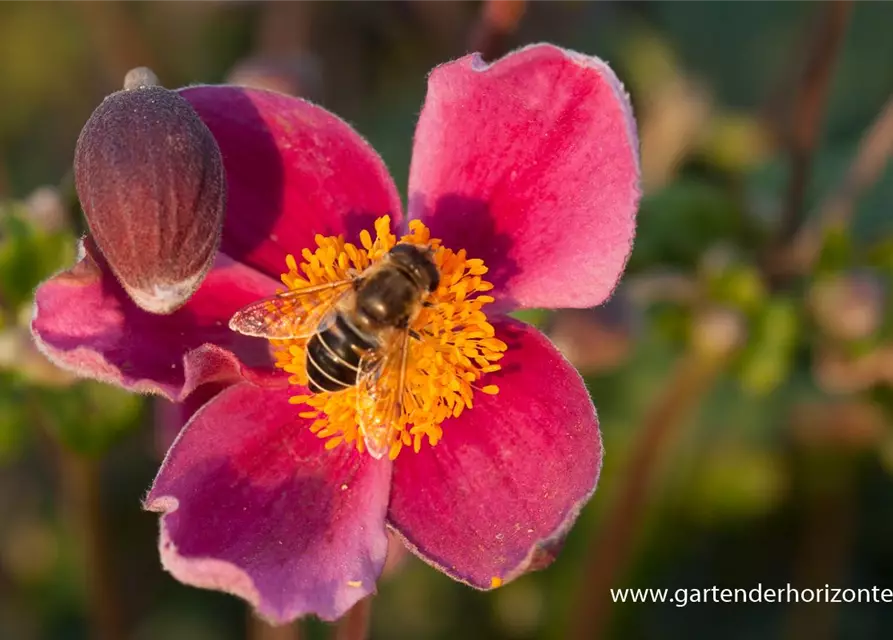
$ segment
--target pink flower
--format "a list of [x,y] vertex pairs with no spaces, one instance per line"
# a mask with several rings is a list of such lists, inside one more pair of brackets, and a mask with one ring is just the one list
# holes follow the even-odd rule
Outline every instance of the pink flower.
[[[494,328],[489,354],[499,366],[469,365],[473,399],[440,424],[441,433],[421,445],[407,433],[402,442],[412,444],[394,459],[367,456],[345,420],[334,430],[316,424],[326,414],[297,408],[288,399],[308,393],[272,365],[289,366],[281,348],[228,330],[227,321],[240,307],[276,292],[279,273],[301,274],[285,256],[332,243],[369,248],[376,218],[391,217],[377,225],[379,238],[408,230],[396,189],[379,157],[348,125],[317,106],[275,93],[231,87],[195,87],[181,90],[218,141],[227,173],[228,207],[219,255],[205,282],[182,309],[163,317],[137,309],[90,246],[80,263],[38,288],[33,333],[52,360],[87,376],[179,401],[191,418],[170,450],[146,500],[146,509],[162,512],[160,546],[163,565],[183,583],[230,592],[249,600],[266,619],[282,622],[310,613],[333,620],[373,590],[385,560],[388,527],[397,533],[414,553],[449,576],[480,589],[489,589],[550,562],[597,482],[603,452],[595,410],[579,375],[541,333],[503,314],[518,308],[590,307],[602,303],[614,289],[631,249],[640,189],[635,123],[623,88],[604,62],[545,44],[521,49],[491,65],[472,55],[434,69],[416,132],[410,177],[408,219],[419,221],[473,269],[483,261],[492,287],[493,312],[480,322]],[[446,284],[445,295],[464,298]],[[411,233],[427,232],[416,222]]]

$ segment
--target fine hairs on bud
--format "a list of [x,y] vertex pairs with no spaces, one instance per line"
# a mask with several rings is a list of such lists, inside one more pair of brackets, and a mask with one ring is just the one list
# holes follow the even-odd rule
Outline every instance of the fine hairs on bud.
[[169,314],[181,307],[195,292],[212,266],[220,241],[225,210],[226,182],[222,157],[215,138],[186,99],[178,93],[156,85],[157,79],[148,69],[140,68],[127,73],[124,90],[111,94],[98,106],[82,130],[75,150],[74,169],[76,188],[94,243],[129,296],[141,308],[154,314]]

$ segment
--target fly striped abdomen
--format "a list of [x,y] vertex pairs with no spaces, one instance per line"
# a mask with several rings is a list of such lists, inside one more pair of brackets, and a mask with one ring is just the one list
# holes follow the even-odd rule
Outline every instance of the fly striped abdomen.
[[338,391],[355,385],[361,355],[377,346],[367,338],[358,333],[339,313],[330,327],[314,335],[307,344],[306,359],[306,368],[308,376],[308,386],[311,392],[316,393],[323,391]]

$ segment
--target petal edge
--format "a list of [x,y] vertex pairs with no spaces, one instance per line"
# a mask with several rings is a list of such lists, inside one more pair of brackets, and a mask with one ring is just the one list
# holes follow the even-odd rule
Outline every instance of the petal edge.
[[146,499],[144,509],[161,512],[159,547],[164,567],[185,584],[225,591],[248,600],[265,619],[280,624],[311,613],[329,621],[338,618],[360,599],[373,592],[385,562],[388,544],[384,523],[392,467],[346,447],[326,451],[323,440],[310,433],[309,422],[298,418],[288,399],[295,389],[267,389],[243,383],[222,391],[196,413],[173,444]]
[[638,145],[630,102],[619,80],[604,61],[550,45],[530,45],[488,65],[474,54],[435,68],[429,79],[428,93],[416,132],[410,176],[409,218],[421,218],[451,249],[466,249],[469,256],[483,259],[490,269],[488,277],[496,286],[493,295],[506,307],[593,307],[611,295],[631,251],[637,206],[641,194]]
[[[417,556],[457,580],[483,590],[508,582],[526,572],[546,566],[554,558],[566,534],[597,486],[603,452],[595,410],[579,375],[542,334],[518,321],[503,319],[496,322],[497,337],[509,343],[502,371],[487,377],[483,383],[498,383],[501,391],[495,396],[475,395],[475,407],[444,423],[444,438],[434,447],[423,447],[419,453],[406,452],[396,459],[388,522]],[[544,389],[543,380],[549,378],[549,385]]]
[[314,248],[314,235],[344,235],[348,241],[355,242],[361,229],[371,230],[376,217],[389,214],[396,228],[402,220],[402,206],[396,187],[382,159],[363,137],[345,121],[323,108],[303,99],[266,90],[223,85],[211,86],[190,86],[180,90],[213,134],[223,156],[228,188],[227,205],[221,248],[224,253],[269,275],[277,277],[285,270],[285,256],[290,253],[298,256],[303,248]]
[[138,392],[164,395],[170,399],[181,400],[201,384],[211,382],[236,382],[246,379],[265,384],[285,385],[284,376],[274,371],[266,341],[237,335],[225,326],[231,314],[241,306],[275,291],[275,281],[220,254],[203,284],[185,306],[170,315],[158,316],[139,309],[126,294],[95,249],[81,244],[80,259],[71,269],[59,273],[40,285],[35,292],[31,331],[36,346],[54,364],[77,374]]

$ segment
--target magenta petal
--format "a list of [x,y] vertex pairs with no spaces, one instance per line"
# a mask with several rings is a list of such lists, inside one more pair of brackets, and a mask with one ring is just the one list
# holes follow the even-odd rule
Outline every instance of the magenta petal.
[[410,218],[421,218],[451,249],[466,249],[469,256],[484,259],[503,305],[526,307],[587,307],[599,304],[611,294],[631,250],[640,191],[636,129],[628,98],[614,73],[601,60],[548,45],[530,45],[488,66],[475,54],[435,68],[429,79],[428,95],[417,127],[410,176]]
[[285,256],[289,253],[299,255],[302,249],[314,247],[314,234],[340,235],[355,239],[361,229],[372,229],[376,217],[390,213],[394,225],[400,222],[401,210],[399,195],[382,160],[363,138],[346,123],[324,109],[300,99],[268,91],[227,86],[201,86],[183,89],[182,94],[194,107],[213,134],[222,152],[228,183],[227,209],[221,251],[268,274],[278,275],[285,270]]
[[346,446],[327,452],[323,441],[309,431],[309,421],[299,419],[288,399],[295,389],[269,390],[244,383],[225,390],[196,413],[170,451],[147,498],[145,508],[162,512],[160,547],[162,563],[176,578],[190,585],[226,591],[246,599],[266,618],[279,624],[310,613],[329,620],[336,619],[360,599],[373,592],[387,553],[385,518],[392,465],[361,454]]
[[156,398],[152,404],[154,416],[155,443],[158,454],[162,459],[170,448],[183,428],[198,410],[217,395],[232,384],[227,382],[213,382],[199,386],[181,401],[173,402],[162,397]]
[[396,459],[388,523],[404,537],[409,547],[420,557],[448,575],[483,590],[550,563],[596,485],[602,458],[602,447],[595,410],[580,376],[541,333],[517,321],[505,319],[495,322],[497,336],[509,343],[502,370],[485,378],[485,384],[499,384],[500,392],[494,396],[475,394],[473,408],[443,424],[444,438],[434,447],[423,446],[418,455],[406,450]]
[[138,391],[162,394],[172,399],[181,399],[202,384],[235,382],[247,378],[272,384],[285,384],[281,375],[274,374],[267,341],[235,334],[227,326],[230,316],[243,305],[276,291],[276,283],[271,279],[220,254],[199,290],[184,307],[170,315],[160,316],[143,311],[133,303],[109,271],[88,253],[72,269],[62,272],[39,286],[35,293],[35,307],[32,330],[36,343],[53,362],[82,376],[90,377]]

